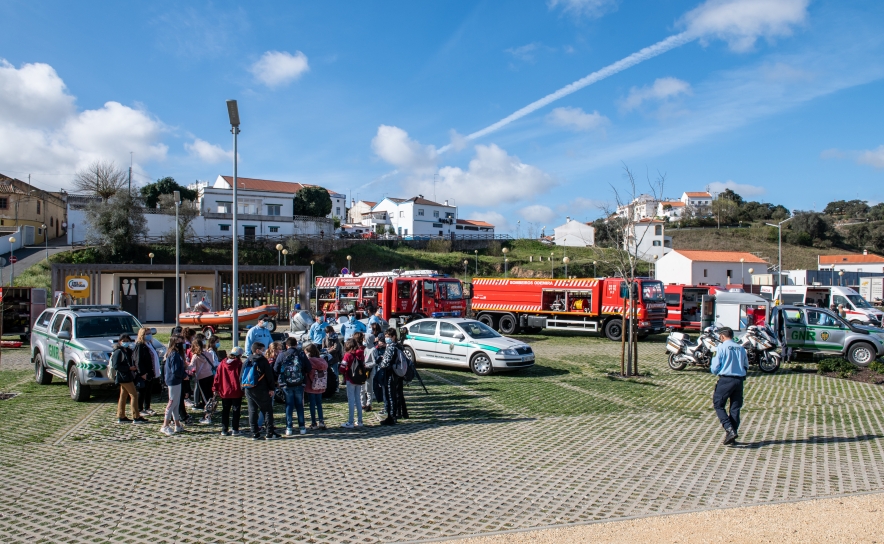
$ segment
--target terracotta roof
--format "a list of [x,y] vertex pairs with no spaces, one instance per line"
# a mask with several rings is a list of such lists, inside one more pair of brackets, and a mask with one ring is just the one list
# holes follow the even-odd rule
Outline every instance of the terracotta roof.
[[680,201],[668,201],[666,202],[661,202],[661,203],[664,207],[668,205],[674,208],[679,207],[684,207],[685,205],[686,204]]
[[[306,185],[299,183],[267,180],[251,178],[237,177],[238,189],[243,188],[247,190],[278,192],[294,194]],[[227,183],[232,186],[233,182],[232,176],[221,176]]]
[[767,264],[767,262],[753,254],[747,252],[725,251],[714,251],[688,250],[676,249],[671,253],[677,253],[682,255],[692,261],[705,262],[728,262],[739,263],[742,257],[745,263],[760,263]]
[[374,207],[377,203],[378,202],[366,201],[362,201],[362,203],[370,207]]
[[873,263],[884,263],[884,257],[872,254],[862,255],[864,254],[849,254],[845,255],[819,255],[819,264],[850,264]]
[[479,220],[457,219],[456,223],[462,225],[468,225],[482,227],[489,227],[493,228],[495,225]]
[[711,198],[711,194],[707,192],[685,192],[685,195],[689,197],[698,197]]
[[[388,197],[386,198],[398,204],[404,203],[410,201],[416,204],[437,206],[444,207],[448,205],[428,200],[420,196],[407,199]],[[454,206],[447,206],[450,207],[456,207]]]
[[664,223],[664,221],[655,219],[653,218],[644,218],[636,222],[639,223]]

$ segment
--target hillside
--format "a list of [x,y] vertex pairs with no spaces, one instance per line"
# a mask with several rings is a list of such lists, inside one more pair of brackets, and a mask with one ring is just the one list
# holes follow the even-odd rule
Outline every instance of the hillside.
[[[724,251],[742,251],[755,253],[775,265],[777,261],[777,229],[768,227],[753,227],[751,228],[691,229],[681,230],[668,227],[666,234],[672,236],[673,249],[713,250]],[[784,242],[782,246],[783,250],[783,270],[796,269],[817,269],[818,255],[841,254],[853,252],[842,248],[821,248],[793,245]]]

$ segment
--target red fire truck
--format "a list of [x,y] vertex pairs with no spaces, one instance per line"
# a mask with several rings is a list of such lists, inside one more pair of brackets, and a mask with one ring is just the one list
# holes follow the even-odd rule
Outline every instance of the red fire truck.
[[[472,312],[479,321],[506,334],[514,334],[520,331],[537,332],[544,328],[582,330],[592,332],[601,332],[610,339],[620,341],[623,329],[623,312],[626,284],[622,278],[558,279],[519,279],[475,278],[472,285]],[[640,336],[665,331],[666,309],[662,282],[645,278],[637,280],[636,311]]]
[[402,272],[398,271],[316,278],[317,312],[335,317],[354,311],[358,318],[368,317],[381,307],[383,319],[388,320],[392,317],[411,319],[423,317],[460,317],[465,315],[466,304],[461,280],[442,275],[430,270]]

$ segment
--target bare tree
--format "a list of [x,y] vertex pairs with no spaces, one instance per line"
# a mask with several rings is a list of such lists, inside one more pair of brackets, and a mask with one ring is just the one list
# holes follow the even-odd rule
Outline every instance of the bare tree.
[[[615,200],[614,207],[601,208],[608,219],[606,225],[608,238],[620,242],[620,250],[601,255],[622,279],[626,285],[626,295],[622,312],[623,319],[627,325],[621,335],[621,376],[638,375],[638,362],[637,343],[638,337],[636,313],[637,309],[635,302],[639,297],[637,279],[639,263],[642,259],[638,249],[651,228],[645,228],[642,232],[635,226],[642,222],[635,219],[635,215],[630,213],[625,217],[617,217],[616,210],[632,203],[639,195],[634,173],[624,164],[626,186],[622,191],[612,185]],[[665,180],[665,174],[658,172],[657,178],[653,181],[647,175],[647,182],[651,197],[658,201],[663,199]]]
[[[185,240],[196,235],[192,227],[193,221],[199,216],[200,210],[196,202],[187,200],[183,200],[178,211],[178,226],[181,240]],[[176,212],[175,207],[174,195],[170,194],[164,194],[159,196],[158,200],[160,208],[163,212],[174,216]],[[174,242],[176,234],[174,226],[166,235],[169,240]]]
[[116,167],[113,161],[109,161],[97,160],[85,168],[78,171],[75,175],[73,182],[74,187],[79,191],[100,196],[105,202],[123,189],[126,184],[127,178],[125,172]]

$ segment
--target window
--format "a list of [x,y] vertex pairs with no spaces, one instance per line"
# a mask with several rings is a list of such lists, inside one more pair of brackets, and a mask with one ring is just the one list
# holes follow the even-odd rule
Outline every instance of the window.
[[438,218],[440,215],[438,210],[436,210],[433,212],[433,216],[436,218]]
[[402,218],[406,217],[405,216],[404,211],[400,211],[399,217]]
[[53,226],[54,226],[54,217],[50,217],[50,227]]
[[436,281],[423,281],[423,288],[425,297],[432,298],[436,298]]
[[442,228],[443,225],[440,223],[434,223],[433,226],[435,228]]
[[133,317],[124,315],[120,316],[79,317],[76,327],[77,338],[102,337],[118,337],[122,334],[125,333],[135,338],[140,325]]
[[260,199],[243,198],[238,200],[238,213],[255,215],[259,214],[260,207],[262,202]]
[[429,335],[434,336],[436,333],[436,327],[438,322],[433,320],[428,320],[417,323],[409,332],[413,334]]
[[0,209],[8,209],[8,198],[6,197],[0,197]]
[[272,216],[280,216],[281,214],[281,205],[267,205],[267,215]]
[[454,216],[455,215],[451,212],[446,212],[445,216],[447,217],[445,218],[453,218]]
[[341,209],[340,207],[336,207],[336,215],[340,215],[341,213]]
[[220,224],[219,227],[221,231],[230,231],[230,225],[224,224]]
[[41,203],[40,201],[36,201],[36,212],[37,214],[41,214]]
[[703,276],[704,278],[708,277],[708,271],[707,269],[703,269]]
[[733,277],[732,270],[726,270],[726,276],[728,279]]
[[424,216],[424,209],[418,209],[418,216]]
[[279,231],[279,227],[277,226],[269,226],[268,228],[269,232],[274,233],[278,233]]
[[37,234],[42,236],[43,232],[41,228],[37,228]]
[[218,201],[217,204],[217,213],[231,213],[232,202],[228,202]]
[[666,293],[665,296],[667,306],[679,306],[681,302],[681,298],[680,294],[676,293]]
[[656,225],[655,228],[655,235],[659,236],[662,235],[662,226],[660,225]]
[[445,322],[440,322],[439,336],[443,337],[454,338],[456,335],[461,334],[459,330],[453,324]]
[[64,318],[64,315],[60,314],[58,314],[55,319],[52,325],[51,330],[52,334],[57,334],[61,326],[61,324]]
[[656,247],[660,247],[661,245],[661,241],[657,240],[653,241],[653,246]]
[[406,235],[407,237],[408,233],[408,229],[406,229],[408,228],[404,229],[404,235]]
[[833,316],[827,313],[811,310],[807,310],[807,323],[810,325],[832,327],[841,327],[841,323]]
[[44,311],[41,315],[37,320],[36,325],[42,327],[47,327],[49,324],[54,313],[53,311]]
[[70,334],[72,333],[73,329],[72,321],[70,317],[66,317],[64,321],[59,332],[67,332]]

